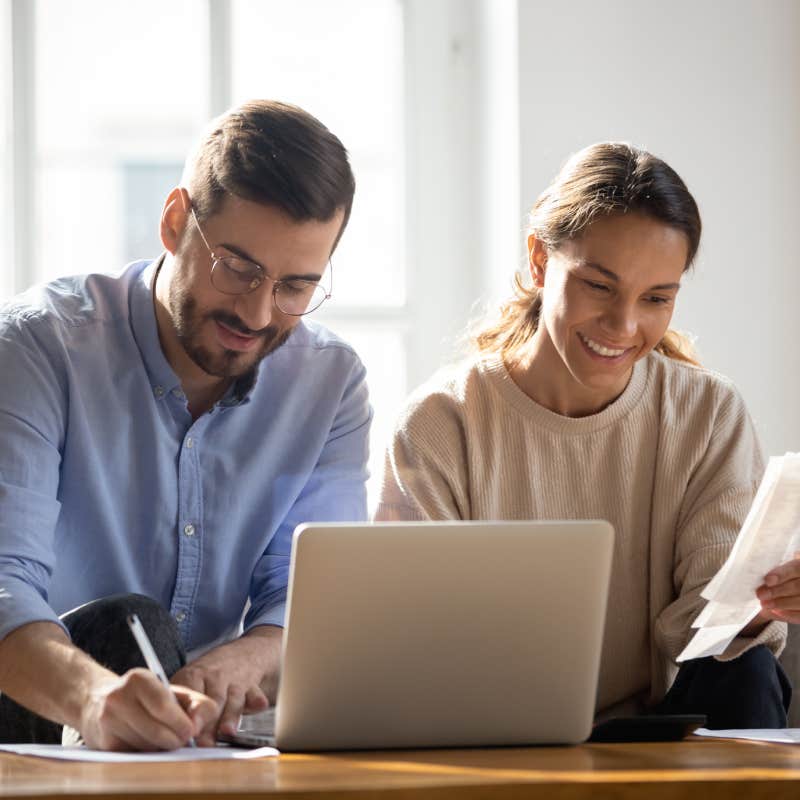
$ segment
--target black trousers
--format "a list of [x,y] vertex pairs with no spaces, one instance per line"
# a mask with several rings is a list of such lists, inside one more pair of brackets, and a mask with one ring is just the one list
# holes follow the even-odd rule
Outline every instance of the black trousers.
[[764,645],[758,645],[732,661],[722,662],[710,657],[685,662],[665,698],[653,711],[662,714],[706,714],[709,729],[782,728],[787,727],[787,714],[792,694],[792,686],[781,665]]
[[[86,604],[63,615],[61,619],[69,631],[74,644],[113,672],[121,674],[132,668],[146,666],[142,656],[127,624],[127,616],[137,614],[168,676],[178,671],[186,662],[186,654],[174,620],[156,601],[141,595],[127,594],[103,598]],[[38,716],[5,696],[0,696],[0,743],[62,743],[62,726]]]

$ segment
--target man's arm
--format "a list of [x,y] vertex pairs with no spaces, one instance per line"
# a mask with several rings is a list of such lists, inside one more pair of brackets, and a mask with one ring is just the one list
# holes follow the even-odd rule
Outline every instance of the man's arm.
[[134,668],[120,677],[106,669],[72,644],[62,628],[50,622],[33,622],[17,628],[0,641],[0,690],[20,704],[46,718],[76,728],[90,747],[114,750],[174,749],[187,743],[190,737],[197,735],[217,713],[216,703],[201,694],[178,686],[173,694],[148,670]]

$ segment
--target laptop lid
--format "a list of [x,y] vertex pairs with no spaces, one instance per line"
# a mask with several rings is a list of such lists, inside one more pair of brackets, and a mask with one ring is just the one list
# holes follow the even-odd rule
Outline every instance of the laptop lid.
[[275,732],[277,747],[286,750],[512,745],[580,742],[589,736],[593,718],[613,543],[612,525],[602,521],[526,522],[477,522],[317,524],[299,526],[293,540],[286,623]]

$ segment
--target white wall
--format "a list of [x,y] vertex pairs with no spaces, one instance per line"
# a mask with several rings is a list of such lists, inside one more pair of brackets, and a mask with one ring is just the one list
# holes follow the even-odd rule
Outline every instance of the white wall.
[[741,389],[769,453],[800,449],[800,248],[797,243],[800,213],[800,3],[795,0],[559,0],[519,0],[520,184],[521,210],[529,207],[570,153],[598,139],[623,139],[645,147],[670,163],[682,176],[700,204],[705,232],[694,274],[686,277],[674,326],[695,333],[703,363],[731,377]]

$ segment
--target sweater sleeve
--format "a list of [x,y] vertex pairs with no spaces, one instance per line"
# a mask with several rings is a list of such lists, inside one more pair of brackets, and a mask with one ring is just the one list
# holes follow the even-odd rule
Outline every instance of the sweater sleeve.
[[[726,560],[751,505],[764,470],[764,460],[754,427],[741,398],[732,386],[725,384],[723,398],[716,404],[706,448],[690,477],[681,507],[676,531],[673,576],[676,599],[661,612],[656,621],[656,640],[660,648],[673,661],[691,637],[691,623],[706,604],[700,593]],[[758,644],[766,644],[777,657],[784,646],[787,632],[785,622],[771,622],[755,637],[736,637],[718,660],[731,660]]]
[[380,496],[374,518],[379,521],[470,519],[466,440],[461,413],[456,399],[444,393],[433,393],[413,396],[396,426],[392,440],[386,452]]

